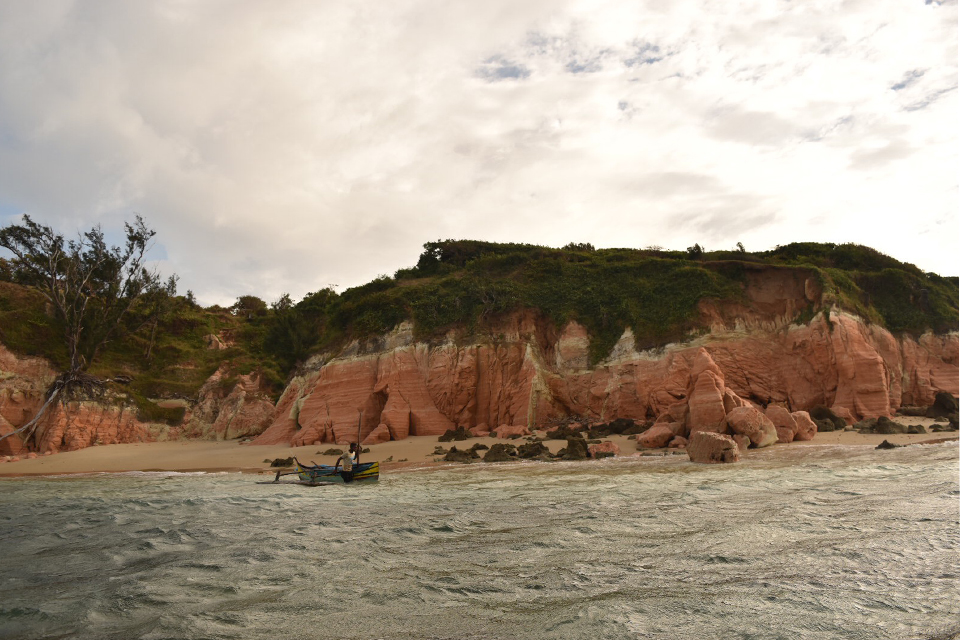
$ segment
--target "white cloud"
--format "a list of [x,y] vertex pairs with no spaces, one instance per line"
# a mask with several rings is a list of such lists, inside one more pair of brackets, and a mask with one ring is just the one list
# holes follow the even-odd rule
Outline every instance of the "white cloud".
[[930,270],[957,275],[957,4],[828,1],[796,3],[649,2],[390,2],[110,2],[87,1],[0,4],[0,216],[22,211],[66,231],[99,221],[109,227],[139,211],[157,229],[168,263],[203,301],[226,303],[247,292],[272,300],[286,290],[296,297],[334,282],[344,288],[415,263],[422,242],[451,237],[552,244],[586,240],[600,246],[732,247],[739,240],[752,250],[798,240],[864,243]]

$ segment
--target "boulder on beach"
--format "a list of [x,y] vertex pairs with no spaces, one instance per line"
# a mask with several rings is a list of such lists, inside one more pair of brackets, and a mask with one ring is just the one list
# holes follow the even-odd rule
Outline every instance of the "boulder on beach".
[[742,406],[734,409],[725,416],[725,424],[732,433],[748,436],[753,447],[764,447],[776,443],[779,437],[773,422],[757,409],[750,406]]
[[601,443],[588,445],[588,450],[590,457],[597,459],[616,456],[620,454],[620,448],[615,443],[607,441]]
[[813,440],[818,430],[817,424],[813,420],[808,412],[804,411],[797,411],[790,414],[794,419],[797,426],[797,430],[794,436],[794,440],[803,441]]
[[751,444],[750,439],[746,435],[740,434],[733,434],[732,437],[741,453],[743,453],[747,451]]
[[675,428],[671,428],[678,424],[676,423],[658,423],[638,436],[637,439],[637,449],[650,448],[658,448],[665,447],[671,440],[677,436]]
[[691,434],[686,450],[691,461],[699,463],[731,463],[740,461],[740,451],[734,439],[728,435],[702,431],[698,431]]
[[774,425],[778,434],[778,442],[783,443],[787,443],[791,442],[795,439],[799,429],[796,420],[790,412],[785,408],[779,405],[770,404],[766,409],[764,414]]

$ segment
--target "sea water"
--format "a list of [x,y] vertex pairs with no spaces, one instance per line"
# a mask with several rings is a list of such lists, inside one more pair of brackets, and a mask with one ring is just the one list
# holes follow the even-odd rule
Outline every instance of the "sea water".
[[615,458],[592,462],[484,464],[382,474],[380,484],[317,487],[257,483],[263,476],[235,474],[113,474],[0,481],[0,638],[218,638],[510,639],[543,638],[817,638],[951,638],[960,632],[960,555],[958,453],[956,442],[878,451],[868,447],[792,446],[756,451],[736,465],[695,465],[682,458]]

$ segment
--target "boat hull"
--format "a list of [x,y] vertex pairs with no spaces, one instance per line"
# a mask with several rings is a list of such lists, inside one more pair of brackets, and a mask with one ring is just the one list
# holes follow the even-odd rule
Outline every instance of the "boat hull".
[[295,471],[301,482],[309,484],[325,484],[330,483],[341,484],[364,483],[377,482],[379,478],[379,462],[364,463],[355,465],[352,479],[346,481],[340,470],[328,465],[318,465],[314,466],[304,465],[296,461]]

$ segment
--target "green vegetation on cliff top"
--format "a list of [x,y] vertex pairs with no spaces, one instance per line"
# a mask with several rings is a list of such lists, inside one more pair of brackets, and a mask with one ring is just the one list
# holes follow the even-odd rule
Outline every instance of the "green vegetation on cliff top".
[[[627,327],[632,328],[638,349],[658,347],[701,331],[698,304],[705,300],[749,304],[744,292],[749,273],[780,268],[802,269],[820,283],[824,297],[801,312],[796,321],[806,321],[822,308],[837,306],[897,333],[947,332],[958,329],[958,279],[925,272],[858,244],[795,243],[764,252],[726,251],[706,252],[697,245],[684,252],[653,249],[595,249],[587,244],[572,244],[560,249],[529,245],[450,240],[427,243],[416,265],[338,294],[330,289],[312,293],[295,304],[287,295],[269,306],[254,295],[241,296],[233,307],[203,309],[180,296],[160,324],[152,351],[135,312],[127,321],[125,331],[109,344],[91,373],[107,377],[126,375],[133,379],[127,388],[147,411],[154,407],[146,398],[194,396],[205,379],[224,363],[233,376],[258,371],[276,394],[299,363],[314,353],[333,351],[352,340],[371,338],[389,331],[402,321],[412,320],[417,339],[432,340],[455,328],[463,337],[484,331],[511,312],[529,309],[558,327],[573,319],[588,328],[592,363],[603,359]],[[32,291],[3,280],[17,280],[10,264],[0,260],[0,342],[19,353],[44,356],[59,365],[65,357],[59,330],[44,309],[43,299]],[[224,350],[207,350],[204,336],[219,335],[230,345]]]

